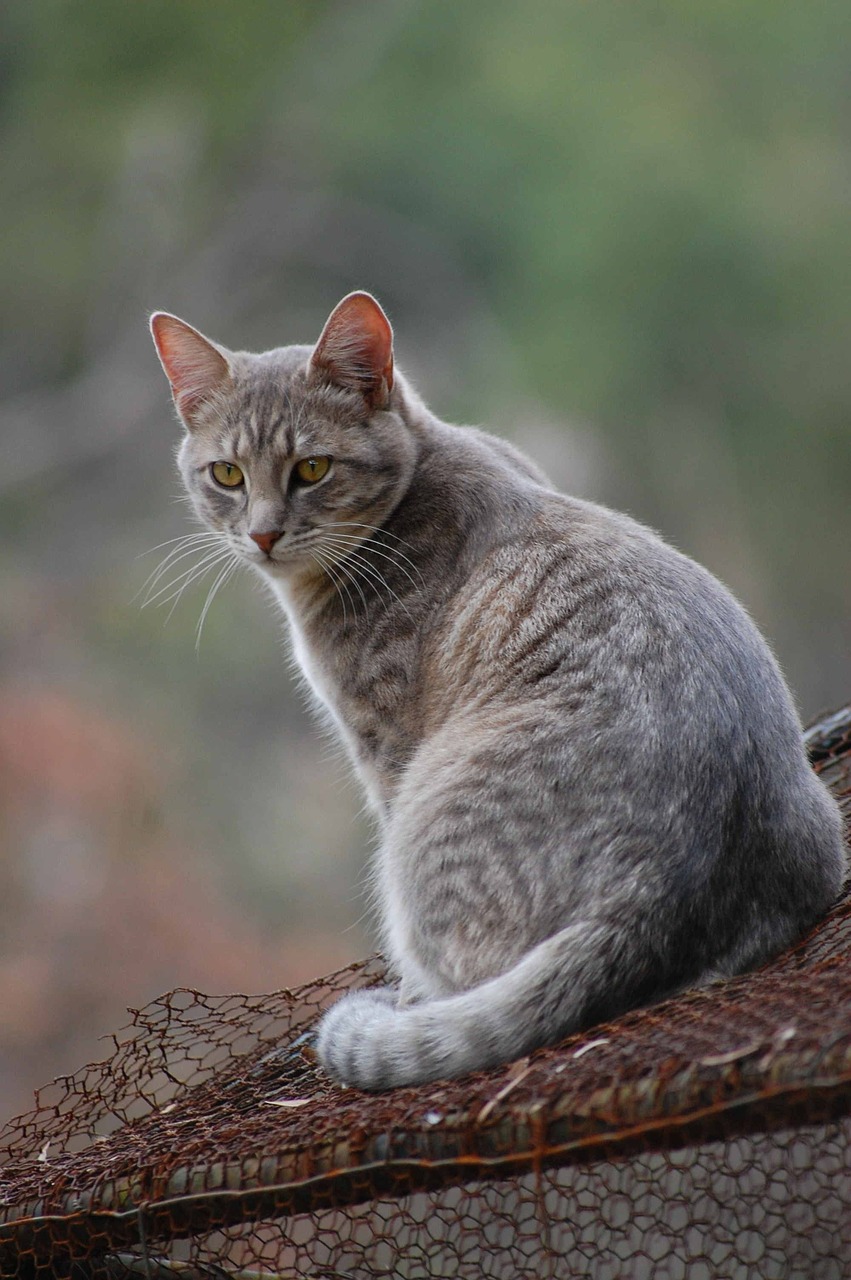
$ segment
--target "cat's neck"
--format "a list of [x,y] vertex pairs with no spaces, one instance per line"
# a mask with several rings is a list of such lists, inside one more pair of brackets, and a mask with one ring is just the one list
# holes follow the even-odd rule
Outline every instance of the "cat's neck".
[[434,422],[420,425],[416,463],[408,487],[382,525],[370,530],[350,557],[329,572],[276,581],[273,586],[290,622],[295,657],[315,696],[330,713],[351,751],[378,810],[391,798],[396,779],[418,745],[429,717],[422,669],[451,602],[474,571],[474,566],[512,533],[516,505],[534,503],[537,487],[511,475],[510,470],[481,446],[476,433]]
[[[308,640],[327,637],[329,627],[340,630],[337,641],[372,626],[398,603],[419,610],[430,608],[468,574],[470,563],[486,552],[511,525],[511,493],[507,498],[504,467],[480,448],[474,433],[433,420],[416,423],[416,459],[411,476],[394,505],[380,523],[349,521],[353,553],[328,572],[317,563],[300,566],[293,574],[274,579],[273,586],[290,619],[303,630]],[[357,592],[354,582],[370,587],[365,598]]]

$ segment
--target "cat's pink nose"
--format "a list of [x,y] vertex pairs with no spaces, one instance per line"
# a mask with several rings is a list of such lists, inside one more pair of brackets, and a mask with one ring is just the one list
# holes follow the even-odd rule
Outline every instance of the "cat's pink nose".
[[281,537],[282,530],[272,530],[263,532],[250,532],[249,536],[267,555],[271,555],[271,550],[276,541]]

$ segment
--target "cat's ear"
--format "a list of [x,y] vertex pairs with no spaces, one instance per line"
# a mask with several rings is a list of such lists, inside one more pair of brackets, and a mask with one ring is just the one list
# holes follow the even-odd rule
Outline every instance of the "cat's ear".
[[393,383],[393,334],[389,321],[377,301],[367,292],[353,292],[345,297],[332,312],[326,323],[309,362],[309,372],[326,378],[334,384],[360,391],[371,410],[387,408]]
[[151,316],[150,325],[153,340],[160,360],[171,387],[176,407],[187,426],[191,426],[195,414],[200,406],[230,378],[230,367],[223,351],[187,323],[168,313],[156,312]]

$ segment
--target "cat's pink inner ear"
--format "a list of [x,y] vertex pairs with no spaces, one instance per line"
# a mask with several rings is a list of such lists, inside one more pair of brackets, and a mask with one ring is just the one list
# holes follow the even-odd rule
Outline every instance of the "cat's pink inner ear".
[[201,334],[183,321],[167,313],[157,312],[150,318],[151,332],[162,365],[171,386],[176,406],[183,419],[190,420],[195,412],[228,377],[230,373],[228,362],[220,350]]
[[333,383],[360,391],[372,409],[386,409],[393,384],[393,334],[389,321],[377,301],[367,292],[350,293],[339,303],[327,321],[310,360],[310,369],[326,377]]

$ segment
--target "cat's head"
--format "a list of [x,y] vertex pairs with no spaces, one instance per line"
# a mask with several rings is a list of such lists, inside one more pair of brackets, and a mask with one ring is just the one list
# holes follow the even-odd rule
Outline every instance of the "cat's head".
[[332,312],[315,347],[290,346],[258,354],[228,351],[173,315],[157,312],[151,318],[152,335],[186,433],[178,455],[179,467],[196,512],[240,557],[277,578],[317,572],[323,558],[338,560],[349,540],[362,540],[388,517],[408,487],[417,449],[401,414],[403,393],[394,381],[392,329],[380,306],[368,293],[356,292],[345,297]]

